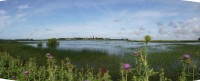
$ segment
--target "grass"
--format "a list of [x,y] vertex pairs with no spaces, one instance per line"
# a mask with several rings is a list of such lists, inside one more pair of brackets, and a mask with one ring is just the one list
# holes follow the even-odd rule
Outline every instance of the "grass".
[[69,59],[67,59],[61,61],[62,63],[60,66],[56,65],[56,59],[54,58],[48,58],[47,60],[47,64],[46,64],[42,66],[38,66],[36,62],[35,63],[35,59],[31,58],[29,60],[25,65],[21,65],[19,61],[19,59],[16,59],[11,56],[6,52],[0,52],[1,57],[0,58],[0,78],[10,79],[14,80],[25,81],[84,81],[88,79],[92,81],[103,81],[101,80],[111,81],[108,73],[109,73],[108,71],[104,73],[104,76],[101,76],[100,73],[96,74],[94,73],[92,68],[87,68],[85,72],[77,68],[75,68],[73,64],[72,65]]
[[16,58],[19,58],[21,62],[27,62],[29,58],[37,58],[36,63],[38,63],[38,65],[45,65],[47,62],[47,58],[45,57],[46,53],[51,53],[56,59],[57,57],[57,64],[60,65],[61,65],[61,62],[59,62],[67,57],[71,59],[72,63],[76,65],[76,67],[81,68],[86,68],[87,66],[94,67],[96,72],[98,71],[98,68],[104,67],[108,68],[108,69],[112,67],[112,69],[110,69],[111,73],[116,76],[112,77],[114,78],[119,77],[116,75],[118,75],[116,70],[120,68],[120,61],[118,58],[118,56],[112,55],[110,55],[104,52],[102,52],[95,50],[84,50],[80,51],[68,50],[58,50],[54,48],[44,48],[46,49],[39,48],[35,48],[31,46],[28,46],[18,42],[14,41],[0,41],[1,46],[0,47],[1,52],[6,52],[10,54],[12,56]]
[[[20,59],[25,60],[31,58],[29,57],[34,58],[34,57],[38,59],[37,63],[44,64],[46,64],[46,60],[45,58],[44,60],[46,53],[50,53],[55,57],[61,60],[67,57],[71,58],[71,60],[78,63],[78,62],[80,63],[76,65],[83,64],[85,63],[83,62],[87,62],[87,64],[91,64],[99,62],[98,64],[103,63],[105,63],[111,60],[114,61],[114,59],[109,59],[112,57],[115,58],[113,57],[115,56],[111,56],[103,52],[92,50],[94,51],[88,50],[77,51],[69,50],[59,50],[52,48],[48,48],[44,49],[40,48],[35,48],[31,46],[24,45],[21,43],[19,43],[14,41],[10,41],[7,43],[1,43],[0,51],[5,51],[12,55],[13,57],[17,57],[20,56]],[[100,60],[102,61],[99,61]]]
[[[83,69],[87,67],[86,65],[88,65],[95,68],[96,73],[98,72],[98,68],[102,67],[106,67],[109,70],[113,80],[118,79],[119,79],[120,75],[119,71],[121,62],[122,63],[128,63],[132,64],[133,67],[136,67],[136,61],[135,57],[131,54],[117,55],[110,55],[104,52],[92,50],[84,50],[80,51],[66,50],[60,50],[48,48],[43,49],[41,48],[36,48],[29,46],[23,44],[15,41],[0,41],[0,52],[5,52],[9,53],[12,57],[20,59],[20,63],[27,62],[29,58],[33,58],[37,59],[36,62],[39,66],[47,65],[45,64],[49,63],[46,61],[49,60],[45,57],[46,53],[51,53],[56,59],[57,57],[57,63],[55,64],[62,65],[60,61],[65,59],[67,57],[71,59],[72,63],[72,64],[76,65],[77,68],[83,68]],[[150,52],[147,57],[148,63],[150,66],[150,68],[154,68],[154,70],[158,72],[163,68],[166,76],[172,79],[173,80],[177,80],[180,73],[182,69],[182,63],[180,62],[184,53],[185,55],[186,53],[190,54],[192,59],[195,63],[196,66],[197,64],[197,69],[195,69],[195,74],[199,74],[199,69],[200,65],[199,60],[200,58],[197,53],[198,52],[200,51],[200,46],[198,45],[175,45],[177,46],[173,48],[173,50],[162,52]],[[157,74],[150,78],[153,81],[157,80],[159,75]],[[196,75],[195,78],[198,79],[200,78],[198,75]],[[138,48],[137,50],[133,50],[138,52]],[[139,49],[140,50],[145,50],[143,49]],[[192,70],[190,67],[190,71]],[[191,78],[193,77],[188,77]]]
[[[193,62],[194,62],[197,67],[196,72],[197,74],[200,70],[200,69],[198,69],[200,66],[200,62],[199,64],[200,59],[200,55],[198,55],[198,53],[200,50],[200,46],[198,45],[177,45],[177,46],[173,48],[174,49],[169,51],[163,52],[150,52],[152,53],[148,56],[148,60],[151,66],[153,66],[154,69],[158,71],[159,70],[161,69],[159,68],[164,68],[165,71],[167,76],[171,77],[172,78],[176,77],[175,80],[179,74],[179,73],[182,69],[181,70],[182,66],[181,61],[183,54],[190,54]],[[200,76],[195,76],[198,78],[200,78]]]

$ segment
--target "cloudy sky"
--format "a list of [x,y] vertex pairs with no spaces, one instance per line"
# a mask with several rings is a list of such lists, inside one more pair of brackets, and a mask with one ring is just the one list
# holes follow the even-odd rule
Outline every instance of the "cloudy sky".
[[196,39],[200,37],[200,3],[178,0],[0,0],[0,39],[13,39],[26,38],[43,39],[57,37],[55,38],[64,37],[91,37],[118,38],[126,38],[134,40],[141,40],[146,35],[152,35],[153,39],[166,40],[176,40],[187,39],[191,40]]

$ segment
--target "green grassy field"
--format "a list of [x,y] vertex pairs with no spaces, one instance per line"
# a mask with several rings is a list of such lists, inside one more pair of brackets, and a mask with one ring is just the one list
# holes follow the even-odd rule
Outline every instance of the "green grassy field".
[[[97,72],[99,67],[105,67],[111,72],[112,78],[118,78],[119,74],[120,64],[124,63],[128,63],[132,64],[132,67],[136,67],[136,61],[135,57],[131,54],[117,55],[110,55],[104,52],[92,50],[84,50],[80,51],[66,50],[59,50],[52,48],[46,48],[44,49],[40,48],[36,48],[29,46],[23,44],[15,41],[7,41],[3,40],[5,41],[0,41],[0,51],[2,52],[6,52],[8,53],[15,58],[19,58],[22,62],[28,62],[29,57],[30,58],[34,58],[36,59],[36,63],[41,66],[45,65],[47,62],[47,58],[45,57],[46,53],[51,53],[56,59],[57,57],[57,65],[61,65],[60,61],[67,57],[71,59],[72,63],[78,68],[84,68],[88,67],[85,65],[89,65],[90,67],[94,67],[96,72]],[[190,54],[192,59],[197,67],[196,72],[194,73],[198,74],[199,73],[199,69],[200,65],[199,61],[200,57],[197,52],[200,52],[200,45],[175,45],[177,46],[173,48],[173,50],[162,52],[150,52],[147,57],[148,62],[151,68],[152,67],[155,71],[159,71],[163,68],[165,70],[166,76],[171,78],[175,81],[181,70],[181,58],[185,53]],[[142,49],[138,50],[132,50],[134,51],[138,51],[143,50],[145,49]],[[194,77],[196,78],[200,78],[199,77],[198,75]],[[154,78],[157,76],[153,77]]]

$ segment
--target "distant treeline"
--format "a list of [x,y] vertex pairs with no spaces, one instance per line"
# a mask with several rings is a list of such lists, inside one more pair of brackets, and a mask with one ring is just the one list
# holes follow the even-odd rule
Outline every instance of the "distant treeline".
[[117,39],[105,38],[91,37],[93,38],[84,38],[79,37],[75,38],[58,38],[58,40],[130,40],[128,39]]
[[[97,38],[99,37],[91,38],[85,38],[78,37],[74,38],[55,38],[58,40],[130,40],[126,38],[127,39],[119,39],[105,38]],[[32,41],[45,40],[49,40],[47,39],[0,39],[1,40],[11,40],[24,41]]]
[[[118,39],[106,38],[101,38],[97,37],[85,38],[78,37],[74,38],[55,38],[58,40],[123,40],[133,42],[144,42],[144,40],[130,40],[127,38]],[[196,40],[153,40],[150,42],[167,42],[165,43],[170,42],[200,42],[200,38]],[[15,39],[13,40],[22,41],[32,41],[45,40],[49,40],[47,39]],[[10,40],[8,39],[0,39],[1,40]]]
[[[165,43],[172,42],[200,42],[200,40],[153,40],[150,42],[161,42]],[[146,42],[143,40],[130,40],[128,41],[135,42]]]
[[1,40],[11,40],[24,41],[34,41],[36,39],[0,39]]
[[15,39],[18,41],[34,41],[34,39]]

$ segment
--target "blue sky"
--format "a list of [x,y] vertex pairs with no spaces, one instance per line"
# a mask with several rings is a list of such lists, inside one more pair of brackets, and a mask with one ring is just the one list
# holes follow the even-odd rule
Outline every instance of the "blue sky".
[[13,39],[28,38],[39,39],[67,37],[91,37],[118,38],[126,38],[134,40],[141,40],[146,34],[150,35],[156,40],[184,40],[182,39],[191,40],[196,39],[200,37],[200,3],[178,0],[0,0],[0,38],[7,39]]

